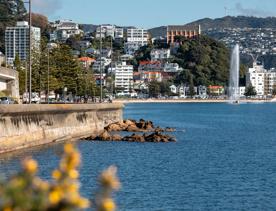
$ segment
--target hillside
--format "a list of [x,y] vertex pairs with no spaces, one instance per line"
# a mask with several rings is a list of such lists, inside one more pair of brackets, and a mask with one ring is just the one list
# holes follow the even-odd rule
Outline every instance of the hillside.
[[[226,16],[226,17],[214,19],[206,18],[202,19],[186,24],[188,26],[194,26],[201,25],[202,30],[205,31],[211,28],[213,29],[234,28],[272,28],[276,29],[276,17],[272,17],[262,18],[256,17],[240,16],[234,17],[230,16]],[[153,37],[164,36],[166,35],[166,29],[165,25],[160,27],[156,27],[156,28],[149,29],[149,31]]]

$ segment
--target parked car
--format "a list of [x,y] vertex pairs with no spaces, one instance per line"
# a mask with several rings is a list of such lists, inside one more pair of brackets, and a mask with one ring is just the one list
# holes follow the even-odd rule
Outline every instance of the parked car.
[[15,102],[13,98],[9,97],[0,97],[0,104],[15,104]]

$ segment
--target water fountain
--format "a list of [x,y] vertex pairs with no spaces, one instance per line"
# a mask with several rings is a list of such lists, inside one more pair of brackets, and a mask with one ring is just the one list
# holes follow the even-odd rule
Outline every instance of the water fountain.
[[240,63],[239,50],[239,46],[240,45],[236,44],[232,51],[231,60],[230,72],[229,85],[228,94],[230,103],[238,103],[240,98],[239,89],[239,75]]

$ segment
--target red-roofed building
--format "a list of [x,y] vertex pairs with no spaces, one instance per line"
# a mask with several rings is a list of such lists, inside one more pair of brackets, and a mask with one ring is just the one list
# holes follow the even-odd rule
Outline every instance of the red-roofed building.
[[208,88],[210,95],[223,95],[225,90],[224,91],[224,87],[222,86],[214,86],[210,85]]
[[78,59],[81,64],[84,68],[89,68],[96,60],[94,58],[86,57],[82,57]]
[[145,71],[141,72],[141,80],[144,80],[146,82],[156,81],[161,82],[162,80],[162,73],[159,71]]
[[159,61],[140,61],[138,69],[138,71],[162,71],[163,69],[163,64]]

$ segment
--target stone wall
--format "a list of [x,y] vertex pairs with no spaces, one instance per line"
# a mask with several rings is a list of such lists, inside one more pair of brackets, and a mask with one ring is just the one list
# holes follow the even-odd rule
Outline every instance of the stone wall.
[[65,140],[75,140],[92,135],[96,135],[102,131],[107,124],[118,121],[122,119],[122,104],[118,103],[114,103],[112,104],[69,104],[47,105],[0,105],[0,153],[2,153],[24,148]]

